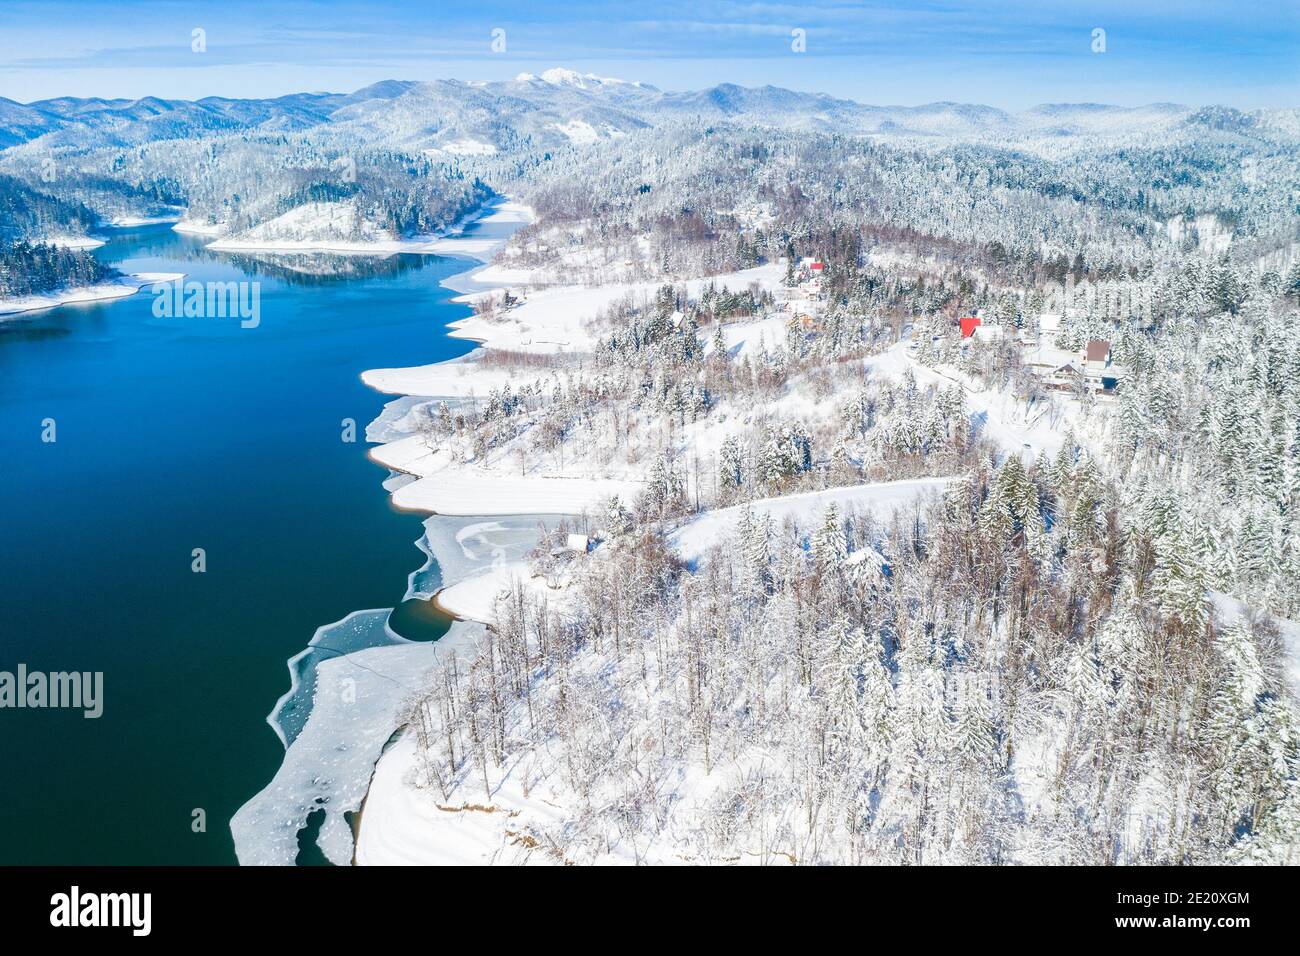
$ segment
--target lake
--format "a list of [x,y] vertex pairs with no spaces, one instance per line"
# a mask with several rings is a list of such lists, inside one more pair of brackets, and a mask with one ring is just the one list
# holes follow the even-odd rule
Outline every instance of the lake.
[[[0,559],[0,670],[103,671],[103,716],[86,720],[79,710],[0,710],[1,790],[0,863],[97,864],[235,863],[229,817],[276,774],[284,749],[264,717],[290,684],[286,663],[321,627],[360,609],[393,607],[404,599],[408,574],[422,564],[420,516],[393,510],[381,483],[389,474],[366,458],[365,428],[387,401],[358,380],[366,368],[422,364],[467,353],[474,344],[445,336],[444,324],[468,313],[440,282],[475,265],[467,259],[424,256],[294,260],[214,254],[164,225],[117,231],[95,255],[125,272],[183,272],[196,281],[260,281],[260,323],[244,329],[237,318],[156,318],[150,292],[108,303],[70,306],[0,322],[0,500],[5,542]],[[435,639],[448,622],[420,607],[395,616],[394,628],[410,639]],[[42,442],[44,419],[55,420],[57,441]],[[195,548],[205,551],[206,571],[191,570]],[[356,441],[343,441],[345,418],[356,422]],[[200,809],[207,822],[203,833],[191,825]]]

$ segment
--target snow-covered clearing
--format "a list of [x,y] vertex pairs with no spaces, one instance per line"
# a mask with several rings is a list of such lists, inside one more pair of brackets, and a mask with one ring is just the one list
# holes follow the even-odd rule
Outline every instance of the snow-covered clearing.
[[1060,451],[1066,427],[1079,428],[1077,405],[1062,401],[1033,408],[1006,392],[984,388],[954,369],[937,369],[921,364],[909,352],[907,340],[897,343],[884,352],[867,360],[867,367],[873,373],[893,381],[899,381],[909,368],[920,385],[961,386],[973,428],[979,435],[989,438],[1009,453],[1032,458],[1041,452],[1050,457]]
[[[734,358],[754,357],[765,351],[772,352],[784,341],[786,334],[786,325],[790,317],[782,312],[765,318],[751,321],[723,323],[723,338],[729,357]],[[712,354],[713,344],[711,338],[705,345],[705,355]]]
[[883,516],[908,506],[917,500],[943,491],[951,478],[926,478],[861,485],[759,500],[708,512],[693,518],[669,536],[669,543],[688,564],[694,564],[711,548],[734,535],[747,510],[757,516],[768,515],[778,527],[789,519],[802,528],[816,527],[828,507],[834,503],[842,516],[851,509],[869,510]]
[[447,154],[458,156],[488,156],[497,152],[497,147],[493,144],[466,137],[445,143],[441,146],[429,148],[423,151],[429,155],[436,156]]
[[[589,350],[594,340],[590,325],[593,319],[619,301],[630,298],[634,300],[650,299],[663,284],[658,281],[590,286],[568,285],[532,291],[523,303],[503,313],[490,316],[473,316],[451,323],[452,336],[476,340],[486,347],[541,354]],[[683,283],[689,295],[697,297],[709,283],[734,289],[744,289],[754,282],[767,291],[775,288],[781,276],[779,266],[768,265],[723,275],[689,280]],[[458,301],[477,302],[489,294],[481,292],[461,297]],[[771,332],[774,326],[762,329]]]

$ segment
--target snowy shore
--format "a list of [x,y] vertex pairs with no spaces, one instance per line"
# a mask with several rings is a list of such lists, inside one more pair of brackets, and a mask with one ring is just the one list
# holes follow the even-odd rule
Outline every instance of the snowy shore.
[[[414,734],[407,730],[390,743],[376,763],[361,819],[355,853],[356,865],[555,865],[565,862],[557,852],[526,836],[564,818],[564,806],[571,796],[559,782],[538,775],[532,760],[514,760],[503,765],[489,801],[441,800],[435,792],[412,785],[422,766]],[[931,478],[861,485],[763,500],[699,514],[669,536],[669,544],[690,564],[734,532],[744,513],[765,514],[777,523],[789,519],[806,522],[817,520],[828,505],[874,511],[881,516],[943,491],[950,479]],[[548,586],[529,574],[526,561],[502,561],[490,570],[455,582],[437,594],[438,605],[461,618],[491,623],[495,600],[503,584],[520,583],[535,593],[544,593]],[[688,818],[699,816],[714,791],[745,772],[745,767],[719,768],[707,782],[698,767],[688,768],[678,786],[684,800],[698,808],[681,816]],[[623,845],[599,862],[610,864],[654,863],[680,864],[692,842],[688,833],[675,833],[655,846],[653,853],[636,861]],[[746,862],[776,864],[790,862],[779,854]]]
[[[422,675],[462,645],[472,645],[481,634],[481,626],[457,622],[439,642],[409,642],[392,633],[387,625],[388,609],[355,612],[341,621],[320,629],[307,650],[290,662],[292,686],[267,720],[280,736],[288,737],[285,756],[274,778],[236,813],[230,824],[241,865],[294,865],[298,852],[298,833],[315,810],[326,813],[316,843],[327,860],[336,865],[348,865],[354,854],[353,835],[345,814],[358,811],[365,797],[371,774],[394,730],[405,698],[418,689]],[[305,710],[309,701],[310,713],[301,727],[287,726],[288,715]],[[332,649],[308,670],[310,652],[319,645]],[[348,648],[342,656],[333,656],[337,648]]]
[[73,250],[88,250],[104,246],[104,240],[88,236],[47,236],[40,240],[50,245],[57,246]]
[[184,221],[173,227],[178,232],[217,237],[207,248],[223,252],[328,253],[341,255],[386,256],[402,253],[464,256],[488,262],[503,243],[505,239],[465,237],[462,233],[472,224],[516,223],[522,224],[531,220],[531,210],[521,204],[509,201],[498,201],[468,216],[444,231],[404,238],[395,238],[374,227],[364,226],[361,239],[345,238],[351,234],[352,211],[343,203],[309,203],[237,235],[223,237],[224,224],[208,225]]
[[[316,843],[328,860],[342,866],[352,861],[353,839],[344,812],[359,812],[381,753],[401,721],[405,698],[417,688],[421,676],[449,653],[471,654],[483,628],[467,614],[435,643],[409,642],[388,627],[388,610],[360,611],[320,629],[306,649],[289,662],[292,685],[267,719],[287,747],[276,777],[238,811],[230,823],[242,865],[293,864],[298,852],[297,834],[314,810],[326,810]],[[421,582],[437,563],[438,582],[476,581],[495,570],[496,555],[522,556],[536,541],[533,521],[546,515],[534,515],[512,522],[479,522],[431,515],[420,545],[430,557],[425,567],[412,574],[407,596],[428,599],[432,594]],[[487,260],[508,237],[509,227],[527,222],[528,209],[513,203],[496,203],[478,222],[499,225],[505,234],[481,238],[441,237],[436,251]],[[368,435],[403,436],[401,413],[389,421],[389,407],[368,429]],[[379,446],[400,460],[404,436]],[[316,659],[317,646],[346,653]],[[384,483],[397,497],[405,483],[393,480]],[[181,223],[178,232],[198,232],[192,224]],[[478,498],[464,497],[482,512]],[[293,715],[308,713],[305,723]]]
[[112,300],[132,296],[142,289],[156,284],[184,278],[184,274],[174,273],[136,273],[114,281],[90,286],[66,289],[56,292],[24,297],[0,298],[0,318],[33,311],[52,309],[63,305],[84,304]]
[[[615,283],[598,286],[559,286],[529,292],[524,302],[501,314],[473,315],[449,324],[450,335],[477,341],[481,348],[467,356],[419,367],[375,369],[362,373],[362,382],[385,394],[419,397],[425,404],[442,400],[450,403],[486,397],[495,390],[550,382],[557,372],[546,364],[546,357],[567,358],[589,352],[595,343],[590,324],[603,312],[622,299],[652,296],[658,283]],[[595,467],[581,460],[521,474],[513,462],[466,463],[455,459],[446,447],[430,448],[419,434],[388,439],[370,450],[370,457],[379,464],[415,477],[394,490],[392,500],[395,507],[444,515],[502,516],[545,513],[574,515],[593,510],[615,494],[629,502],[641,488],[644,476],[639,468]],[[690,294],[698,295],[709,282],[741,289],[753,283],[772,288],[779,280],[779,267],[763,266],[730,274],[684,282]],[[772,323],[752,323],[728,338],[741,350],[766,340],[772,346],[782,332]],[[506,366],[486,361],[493,349],[540,357],[538,366]],[[491,293],[485,290],[461,296],[457,301],[471,303]]]

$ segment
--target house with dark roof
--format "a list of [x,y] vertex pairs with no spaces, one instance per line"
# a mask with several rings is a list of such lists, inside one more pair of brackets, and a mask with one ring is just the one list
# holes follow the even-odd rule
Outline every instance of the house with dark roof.
[[1108,340],[1093,339],[1088,341],[1083,351],[1083,372],[1089,382],[1100,394],[1111,395],[1123,376],[1125,370],[1113,363],[1111,346]]
[[1070,361],[1046,371],[1041,376],[1047,387],[1063,390],[1073,391],[1078,388],[1085,377],[1083,372],[1075,361]]

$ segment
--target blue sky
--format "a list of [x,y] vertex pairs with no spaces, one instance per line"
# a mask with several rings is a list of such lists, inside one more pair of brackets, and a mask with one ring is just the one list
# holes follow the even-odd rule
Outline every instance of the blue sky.
[[[1131,105],[1160,101],[1258,106],[1300,106],[1300,0],[1185,0],[1181,1],[935,0],[800,4],[703,0],[603,3],[353,0],[0,0],[0,95],[24,102],[58,95],[195,98],[206,95],[267,96],[306,90],[348,91],[381,79],[501,79],[558,65],[652,83],[666,89],[695,89],[726,81],[826,92],[871,103],[914,104],[946,99],[1016,109],[1043,102],[1109,102]],[[195,28],[206,30],[206,52],[190,49]],[[806,53],[791,50],[794,29],[806,31]],[[492,52],[492,30],[505,30],[505,51]],[[1093,30],[1105,30],[1105,52],[1093,52]]]

